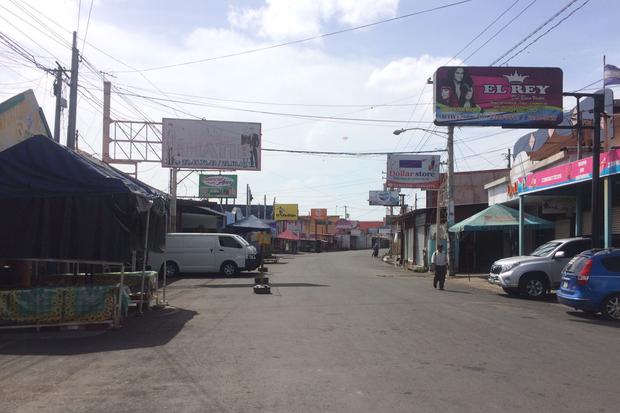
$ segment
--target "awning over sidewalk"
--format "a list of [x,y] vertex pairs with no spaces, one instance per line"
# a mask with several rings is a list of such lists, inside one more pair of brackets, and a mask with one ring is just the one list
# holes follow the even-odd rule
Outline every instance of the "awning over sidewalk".
[[[449,228],[449,232],[482,231],[487,231],[511,229],[517,229],[519,226],[519,213],[517,210],[498,204],[491,206],[480,212],[456,224]],[[529,214],[524,214],[524,227],[530,229],[549,229],[554,227],[554,223]]]

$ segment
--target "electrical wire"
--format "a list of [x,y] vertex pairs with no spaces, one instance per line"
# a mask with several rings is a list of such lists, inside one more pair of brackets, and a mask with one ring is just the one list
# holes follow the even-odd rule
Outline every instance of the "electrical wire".
[[579,0],[572,0],[568,3],[552,16],[540,25],[533,31],[506,52],[489,64],[492,66],[499,62],[522,44],[526,42],[530,38],[552,21],[562,13],[576,2]]
[[[336,120],[370,122],[395,123],[403,123],[403,120],[383,119],[354,118],[329,116],[311,115],[295,113],[277,112],[270,111],[256,110],[245,108],[234,107],[187,101],[160,98],[156,97],[130,93],[120,92],[121,95],[130,96],[157,102],[167,102],[206,107],[228,110],[245,112],[261,114],[279,116],[307,119],[332,120]],[[409,123],[428,123],[425,121],[411,121],[410,119]],[[193,118],[202,119],[200,116],[191,115]],[[187,112],[184,113],[189,115]]]
[[84,36],[83,40],[83,44],[81,53],[83,54],[84,52],[86,41],[86,40],[88,33],[91,16],[94,0],[91,0],[87,22]]
[[[383,107],[407,107],[419,105],[421,106],[430,104],[433,102],[425,102],[415,104],[411,103],[395,104],[391,103],[365,104],[325,104],[303,103],[277,102],[254,100],[249,100],[227,99],[204,96],[166,91],[167,95],[191,98],[202,100],[222,102],[235,103],[252,104],[270,106],[314,107],[323,108],[366,108],[371,109]],[[132,93],[136,93],[136,91],[153,92],[155,89],[143,88],[124,84],[119,82],[115,82],[119,89]]]
[[368,28],[382,24],[415,16],[467,3],[473,0],[463,0],[460,1],[403,15],[354,27],[318,35],[310,37],[267,46],[229,54],[208,58],[195,60],[149,68],[145,68],[140,70],[124,71],[111,71],[111,73],[119,73],[144,72],[160,70],[190,65],[239,56],[273,49],[307,42],[325,38],[345,33]]
[[585,6],[591,0],[587,0],[575,9],[571,11],[568,15],[563,18],[558,22],[532,41],[502,63],[501,65],[506,65],[513,59],[519,55],[528,48],[540,39],[546,35],[565,21],[569,18],[576,12]]
[[516,0],[498,16],[480,32],[462,48],[453,56],[450,60],[443,64],[443,66],[446,66],[450,63],[472,44],[474,42],[484,34],[488,30],[500,19],[517,4],[521,0]]
[[389,152],[341,152],[319,151],[291,150],[268,148],[262,148],[261,151],[274,152],[291,153],[298,154],[321,155],[333,155],[356,156],[356,157],[363,156],[374,156],[394,154],[421,154],[428,153],[445,152],[445,149],[439,149],[423,151],[411,151]]
[[524,7],[521,11],[497,31],[481,45],[464,59],[463,62],[465,62],[475,55],[481,49],[494,39],[507,28],[538,0],[532,0],[529,4]]

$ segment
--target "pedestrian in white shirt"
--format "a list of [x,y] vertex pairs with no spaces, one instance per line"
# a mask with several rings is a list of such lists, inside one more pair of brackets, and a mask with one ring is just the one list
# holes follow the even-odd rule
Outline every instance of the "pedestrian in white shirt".
[[443,245],[439,244],[436,251],[432,255],[431,262],[434,266],[434,270],[435,276],[434,275],[433,285],[436,289],[438,283],[440,290],[444,290],[445,279],[447,270],[447,259],[446,255],[443,251]]

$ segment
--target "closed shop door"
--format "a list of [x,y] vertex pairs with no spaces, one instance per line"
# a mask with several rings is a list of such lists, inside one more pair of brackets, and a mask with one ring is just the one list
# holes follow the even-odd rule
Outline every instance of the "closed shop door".
[[405,259],[409,261],[413,261],[414,258],[413,253],[414,236],[414,232],[413,228],[408,228],[406,234],[406,238],[407,240],[405,254]]
[[415,237],[416,237],[415,242],[415,263],[418,265],[423,265],[423,250],[425,242],[425,226],[416,226]]
[[569,219],[562,219],[560,220],[556,220],[555,223],[555,239],[567,238],[570,237],[571,233],[571,220]]
[[582,226],[583,230],[583,235],[591,235],[591,212],[589,211],[584,211],[583,214]]
[[620,236],[620,207],[614,207],[613,206],[611,219],[612,223],[612,234],[619,234]]

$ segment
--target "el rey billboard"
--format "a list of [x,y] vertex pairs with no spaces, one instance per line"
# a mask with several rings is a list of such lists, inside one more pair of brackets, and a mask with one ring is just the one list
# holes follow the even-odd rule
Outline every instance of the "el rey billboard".
[[298,219],[298,204],[274,204],[274,220],[279,221],[294,221]]
[[563,71],[559,68],[525,67],[467,67],[459,66],[453,67],[445,66],[437,69],[434,76],[434,92],[435,124],[450,126],[497,126],[558,125],[562,120]]

